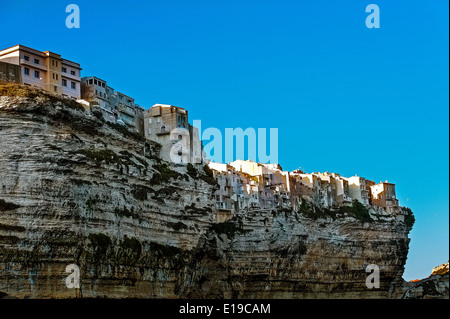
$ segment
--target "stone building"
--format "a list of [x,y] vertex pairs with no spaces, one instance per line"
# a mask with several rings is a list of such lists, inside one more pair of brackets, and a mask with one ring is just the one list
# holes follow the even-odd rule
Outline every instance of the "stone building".
[[21,83],[27,85],[38,87],[53,93],[59,94],[74,99],[80,99],[81,76],[80,73],[82,69],[78,63],[62,58],[59,54],[48,51],[40,51],[21,45],[17,45],[0,51],[0,61],[20,66],[21,70]]
[[372,200],[373,204],[384,208],[395,207],[399,205],[398,199],[396,197],[395,184],[387,182],[381,182],[377,184],[371,186]]
[[4,62],[0,62],[0,82],[17,83],[21,84],[22,83],[21,74],[21,67],[18,65]]
[[97,109],[101,111],[105,120],[114,123],[118,123],[126,125],[131,129],[142,134],[144,133],[143,124],[143,114],[145,109],[135,103],[135,99],[113,89],[112,87],[108,86],[106,81],[94,76],[90,76],[81,78],[81,95],[82,99],[87,101],[91,104],[92,110]]
[[368,183],[365,178],[356,175],[348,178],[344,178],[348,181],[349,193],[349,194],[352,199],[356,199],[364,205],[370,205],[371,198],[370,193],[370,188],[367,187]]
[[176,163],[204,163],[204,158],[203,149],[198,129],[189,124],[188,119],[188,111],[183,108],[171,105],[161,104],[154,104],[151,108],[144,112],[144,133],[146,138],[162,144],[161,153],[162,158],[167,161],[172,161]]

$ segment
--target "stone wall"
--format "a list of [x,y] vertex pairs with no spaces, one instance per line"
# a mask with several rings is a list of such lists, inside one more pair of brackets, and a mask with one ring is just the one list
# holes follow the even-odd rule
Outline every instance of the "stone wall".
[[21,67],[18,65],[8,63],[0,61],[0,82],[21,83]]

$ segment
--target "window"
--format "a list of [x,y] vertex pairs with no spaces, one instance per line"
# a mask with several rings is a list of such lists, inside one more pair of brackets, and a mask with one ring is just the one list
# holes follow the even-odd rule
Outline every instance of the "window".
[[29,76],[30,72],[30,69],[28,68],[24,68],[24,74],[28,76]]
[[76,83],[75,82],[71,82],[71,87],[72,89],[76,89]]
[[56,80],[58,80],[58,74],[56,74]]
[[57,86],[54,86],[54,91],[57,92]]
[[70,71],[71,75],[76,75],[76,72],[72,70]]
[[39,64],[39,60],[38,59],[34,59],[34,62],[35,64]]
[[157,123],[160,123],[161,121],[161,117],[158,117],[157,119]]
[[40,72],[38,71],[34,71],[34,77],[39,79],[40,77]]
[[67,87],[67,80],[66,79],[62,79],[62,85],[65,87]]
[[67,69],[64,67],[62,67],[62,72],[67,73]]
[[29,61],[29,56],[26,56],[25,54],[24,59],[25,61]]
[[150,127],[148,131],[150,135],[151,133],[152,135],[152,129]]
[[151,124],[152,122],[152,118],[149,118],[149,119],[148,123]]

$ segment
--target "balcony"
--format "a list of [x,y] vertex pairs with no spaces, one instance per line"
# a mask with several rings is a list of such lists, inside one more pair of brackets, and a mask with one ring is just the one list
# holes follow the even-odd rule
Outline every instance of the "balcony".
[[20,65],[25,65],[42,70],[42,71],[46,71],[48,70],[46,65],[41,64],[37,64],[31,61],[31,59],[28,61],[24,60],[26,59],[21,58],[20,61]]
[[130,116],[133,117],[135,116],[135,112],[134,109],[123,104],[119,104],[118,108],[119,112],[121,112]]
[[167,128],[163,126],[164,127],[160,127],[162,128],[156,130],[156,135],[163,135],[171,133],[169,132],[171,131]]

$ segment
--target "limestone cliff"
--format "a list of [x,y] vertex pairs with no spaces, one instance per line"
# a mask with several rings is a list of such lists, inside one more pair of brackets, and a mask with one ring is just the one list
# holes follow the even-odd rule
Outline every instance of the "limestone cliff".
[[449,299],[449,263],[447,262],[434,268],[430,276],[421,280],[417,280],[409,282],[405,282],[402,287],[403,299]]
[[[73,297],[148,298],[387,298],[401,278],[407,256],[411,224],[405,223],[401,217],[373,210],[369,219],[330,211],[313,212],[307,205],[300,210],[247,210],[238,212],[232,220],[216,223],[212,194],[216,186],[215,181],[201,165],[196,165],[198,175],[194,180],[183,165],[178,166],[161,161],[158,156],[158,145],[150,143],[118,126],[111,126],[84,111],[76,103],[45,93],[21,88],[12,94],[4,90],[0,102],[0,295],[21,298],[69,298]],[[81,271],[81,289],[66,288],[66,267],[69,263],[78,265]],[[380,288],[366,288],[366,267],[369,263],[380,266]]]

